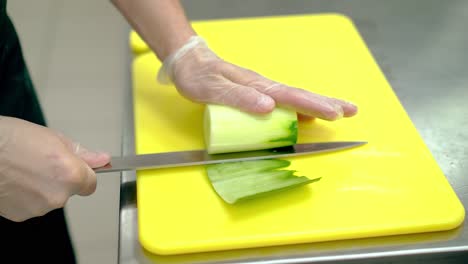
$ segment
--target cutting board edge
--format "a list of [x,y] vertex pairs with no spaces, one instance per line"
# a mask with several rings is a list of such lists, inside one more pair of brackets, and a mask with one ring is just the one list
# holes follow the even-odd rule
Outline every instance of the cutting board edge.
[[[358,232],[344,235],[328,236],[326,239],[320,238],[311,239],[310,236],[303,236],[291,235],[291,239],[285,236],[280,236],[276,239],[267,238],[261,241],[249,240],[249,242],[245,242],[246,240],[239,239],[237,243],[219,243],[219,240],[210,244],[198,245],[194,242],[189,245],[173,246],[164,246],[149,242],[146,238],[143,232],[139,232],[139,240],[144,249],[151,253],[163,256],[169,256],[190,254],[199,253],[210,253],[223,251],[240,250],[264,248],[283,246],[291,246],[298,245],[327,243],[337,241],[349,241],[354,240],[391,237],[405,235],[416,235],[426,233],[433,233],[449,231],[453,230],[461,226],[463,218],[452,221],[451,226],[440,223],[440,225],[434,224],[432,228],[428,229],[423,225],[418,228],[411,226],[405,231],[397,230],[393,228],[388,230],[377,229],[378,231],[370,229],[366,231],[367,235],[362,236],[362,229]],[[439,227],[442,224],[443,228]]]
[[[190,22],[195,28],[198,23],[215,22],[224,22],[244,20],[257,20],[289,18],[298,18],[305,17],[303,18],[312,17],[332,17],[341,19],[355,26],[353,19],[349,16],[343,13],[337,12],[325,12],[321,13],[302,13],[296,14],[276,15],[260,16],[254,17],[256,16],[233,18],[219,18],[203,20],[194,20]],[[151,50],[147,43],[144,41],[134,29],[131,29],[128,35],[128,40],[129,46],[135,56],[149,52],[151,52]]]
[[[458,216],[454,218],[451,222],[452,223],[451,228],[434,230],[435,231],[442,231],[451,229],[455,228],[460,225],[463,221],[465,216],[465,211],[462,206],[461,211],[458,212]],[[161,253],[157,253],[162,255],[175,254],[173,253],[168,253],[166,252],[171,252],[169,249],[169,251],[163,247],[155,247],[157,248],[151,247],[151,246],[147,248],[153,249],[149,251],[155,252],[152,250],[156,249],[158,251],[154,253],[160,252]],[[345,16],[343,17],[352,22],[352,20],[348,19],[349,18]],[[140,237],[143,245],[143,240],[146,239],[141,237]],[[381,71],[380,67],[378,67],[378,64],[376,64],[379,70]],[[227,248],[229,249],[233,249],[235,248],[229,247]],[[195,251],[193,252],[202,252],[199,250]],[[327,240],[320,240],[320,242],[323,241],[329,241]],[[430,231],[421,231],[424,232],[432,232]],[[458,202],[460,202],[461,201],[457,198]],[[459,206],[463,204],[459,203]],[[363,236],[359,236],[360,239]],[[369,237],[375,237],[373,236],[375,235],[371,236]],[[414,232],[409,232],[412,233],[416,233]],[[366,44],[366,48],[368,48],[367,46]],[[388,82],[388,80],[384,79]],[[399,232],[397,235],[400,234]],[[286,243],[289,244],[291,243]],[[260,246],[263,247],[265,246]],[[208,250],[211,251],[213,250]],[[178,254],[180,253],[175,253]]]

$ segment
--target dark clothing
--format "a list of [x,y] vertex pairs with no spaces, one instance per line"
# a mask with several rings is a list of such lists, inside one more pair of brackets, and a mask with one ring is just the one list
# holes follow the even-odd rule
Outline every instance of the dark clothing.
[[[75,257],[66,222],[63,209],[57,209],[41,217],[34,218],[20,223],[10,221],[0,216],[0,254],[2,261],[13,263],[75,263]],[[0,115],[19,118],[42,125],[46,125],[39,102],[22,55],[21,46],[13,25],[6,13],[6,0],[0,0]]]
[[12,23],[7,15],[0,15],[2,22],[2,28],[0,28],[0,115],[16,117],[40,124],[45,126],[45,121],[27,69],[22,56],[21,47]]

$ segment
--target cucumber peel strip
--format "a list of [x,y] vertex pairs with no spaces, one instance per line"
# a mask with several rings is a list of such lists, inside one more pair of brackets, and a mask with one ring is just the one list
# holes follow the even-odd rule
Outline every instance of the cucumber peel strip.
[[295,175],[296,171],[290,170],[278,169],[284,168],[290,165],[290,161],[275,159],[268,159],[266,160],[261,160],[234,162],[209,165],[206,167],[208,177],[217,194],[227,203],[232,204],[242,201],[251,200],[260,197],[272,195],[282,191],[305,185],[319,180],[322,178],[309,179],[308,177]]

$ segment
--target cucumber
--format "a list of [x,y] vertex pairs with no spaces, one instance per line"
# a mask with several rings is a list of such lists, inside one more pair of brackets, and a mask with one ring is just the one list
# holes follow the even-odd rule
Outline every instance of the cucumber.
[[262,160],[235,162],[210,165],[206,168],[208,177],[216,193],[227,203],[231,204],[256,198],[274,194],[285,190],[302,186],[320,180],[320,178],[310,179],[304,176],[296,176],[294,170],[278,170],[282,168],[289,166],[290,162],[288,161],[276,159],[270,159],[268,160]]
[[205,109],[204,118],[204,125],[205,145],[209,154],[213,154],[245,151],[267,149],[288,146],[296,144],[298,135],[297,122],[297,114],[293,111],[281,108],[276,108],[270,113],[262,115],[256,114],[251,114],[228,106],[220,105],[207,105]]

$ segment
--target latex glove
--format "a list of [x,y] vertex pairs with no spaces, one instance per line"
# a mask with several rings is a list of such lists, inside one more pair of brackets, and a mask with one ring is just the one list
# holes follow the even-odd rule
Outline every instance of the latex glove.
[[110,158],[108,154],[100,154],[89,151],[77,144],[72,142],[51,129],[18,119],[6,117],[0,117],[0,215],[13,221],[23,221],[36,216],[41,216],[54,209],[62,207],[72,195],[76,194],[85,196],[93,193],[96,188],[96,175],[91,168],[104,166],[109,162]]
[[158,74],[158,80],[162,83],[174,83],[180,94],[193,101],[203,103],[223,104],[238,108],[245,111],[255,113],[267,113],[273,110],[276,105],[293,109],[304,116],[315,117],[327,120],[334,120],[355,115],[358,107],[350,103],[334,98],[330,98],[301,89],[288,86],[268,79],[255,72],[224,61],[211,51],[202,38],[198,36],[194,36],[181,48],[166,58]]

